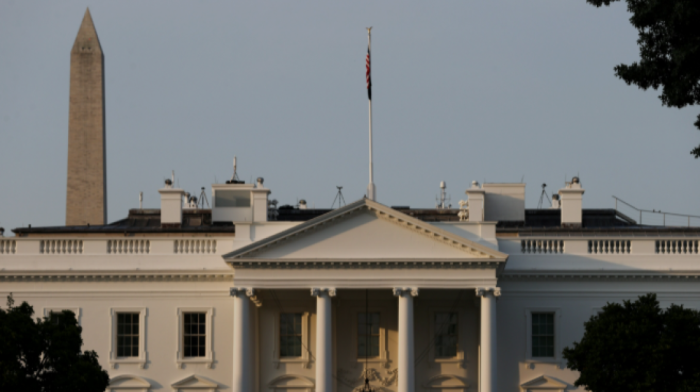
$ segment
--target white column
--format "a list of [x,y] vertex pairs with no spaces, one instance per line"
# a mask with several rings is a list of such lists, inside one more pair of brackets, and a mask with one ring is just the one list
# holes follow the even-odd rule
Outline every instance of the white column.
[[311,288],[311,295],[317,297],[316,328],[316,354],[315,358],[316,374],[315,388],[316,392],[333,392],[332,369],[333,362],[332,351],[332,322],[331,297],[335,297],[335,288]]
[[415,392],[415,367],[414,344],[414,328],[413,305],[413,297],[418,295],[418,288],[394,288],[392,293],[399,298],[399,307],[398,311],[399,319],[398,331],[399,335],[398,340],[398,392]]
[[501,296],[500,288],[494,287],[489,288],[476,288],[476,295],[481,297],[481,306],[480,344],[481,348],[480,369],[480,392],[497,392],[497,348],[496,297]]
[[251,355],[250,349],[251,345],[250,321],[249,317],[250,311],[248,296],[253,296],[253,290],[242,288],[230,288],[230,294],[234,297],[233,334],[233,374],[232,391],[237,392],[248,392],[252,391],[252,372],[253,368],[250,361]]

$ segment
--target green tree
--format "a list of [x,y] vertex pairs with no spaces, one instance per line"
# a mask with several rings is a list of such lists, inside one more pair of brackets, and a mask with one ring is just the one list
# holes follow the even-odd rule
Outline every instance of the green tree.
[[[655,90],[662,86],[662,92],[659,97],[665,106],[679,108],[700,103],[700,0],[626,0],[628,10],[632,15],[629,22],[638,30],[638,42],[640,53],[640,60],[629,65],[621,64],[615,67],[616,76],[625,81],[628,85],[633,84],[645,90],[652,86]],[[586,0],[591,4],[597,7],[621,0]],[[700,145],[690,152],[696,158],[700,158]],[[700,114],[694,125],[700,129]]]
[[661,309],[655,294],[647,294],[638,298],[635,302],[625,301],[621,304],[608,303],[599,314],[592,317],[585,325],[585,333],[580,342],[575,342],[572,348],[565,348],[563,352],[568,368],[579,371],[580,375],[574,384],[595,392],[643,391],[666,392],[681,392],[700,391],[700,312],[674,305],[665,310]]
[[81,352],[82,340],[81,335],[82,329],[78,324],[73,312],[65,311],[34,321],[32,317],[34,313],[33,307],[24,302],[19,306],[14,306],[14,301],[11,295],[7,298],[7,310],[0,309],[0,391],[45,392],[103,392],[109,384],[109,376],[100,366],[95,351]]

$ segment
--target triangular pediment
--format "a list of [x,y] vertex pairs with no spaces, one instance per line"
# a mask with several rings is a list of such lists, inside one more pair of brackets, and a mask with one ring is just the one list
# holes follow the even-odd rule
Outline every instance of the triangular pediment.
[[229,262],[240,260],[278,261],[309,260],[407,260],[464,260],[490,262],[504,262],[508,256],[493,249],[437,227],[370,200],[363,199],[232,252],[223,257]]
[[149,382],[142,378],[138,376],[132,375],[120,375],[114,377],[110,380],[109,385],[107,389],[109,391],[146,391],[152,386]]
[[538,392],[542,391],[553,392],[563,392],[568,386],[568,385],[551,377],[543,375],[536,378],[526,382],[520,385],[522,392]]
[[192,375],[172,384],[171,387],[177,391],[187,391],[191,390],[208,391],[214,391],[219,385],[198,375]]

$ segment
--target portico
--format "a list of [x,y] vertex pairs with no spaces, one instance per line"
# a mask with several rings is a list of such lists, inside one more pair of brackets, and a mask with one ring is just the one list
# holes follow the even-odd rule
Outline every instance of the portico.
[[[497,276],[508,256],[488,245],[473,240],[476,226],[443,228],[418,220],[385,206],[365,199],[227,254],[224,258],[235,270],[234,305],[234,328],[241,328],[243,332],[234,332],[234,386],[250,386],[254,384],[249,377],[255,377],[262,388],[298,388],[325,392],[355,390],[369,377],[374,390],[410,392],[437,383],[452,383],[458,388],[481,385],[481,392],[496,391],[496,318]],[[275,362],[277,367],[262,374],[235,360],[251,357],[251,341],[259,346],[260,362]],[[262,305],[255,314],[240,303],[246,298],[242,293],[254,293]],[[291,355],[279,346],[288,341],[286,334],[294,335],[301,347]],[[264,319],[254,334],[247,330],[253,316]],[[366,333],[357,325],[371,325],[371,331]],[[360,337],[372,342],[370,346],[362,345]],[[288,321],[294,319],[294,327],[287,327]]]

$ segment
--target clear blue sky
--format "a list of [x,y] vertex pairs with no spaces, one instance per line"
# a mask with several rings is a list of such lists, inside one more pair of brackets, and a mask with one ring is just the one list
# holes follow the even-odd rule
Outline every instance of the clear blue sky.
[[375,178],[379,202],[389,205],[434,206],[440,180],[446,181],[454,206],[472,181],[527,182],[527,207],[536,207],[542,182],[552,191],[561,188],[566,177],[579,174],[585,190],[584,207],[612,208],[614,194],[640,207],[700,215],[698,172],[700,165],[688,152],[700,142],[700,133],[691,125],[700,107],[679,110],[662,107],[655,91],[642,91],[614,77],[613,66],[637,59],[636,35],[623,3],[599,10],[582,0],[556,1],[206,1],[47,1],[0,1],[0,227],[62,225],[65,215],[70,50],[85,10],[89,5],[105,55],[108,193],[109,221],[120,219],[138,204],[138,192],[144,191],[146,207],[159,207],[158,189],[174,169],[180,186],[193,193],[230,177],[232,156],[238,155],[240,177],[246,180],[261,176],[280,204],[294,204],[299,197],[318,207],[329,207],[340,184],[349,203],[363,196],[367,183],[367,103],[365,83],[366,26],[373,26],[373,83],[375,143]]

